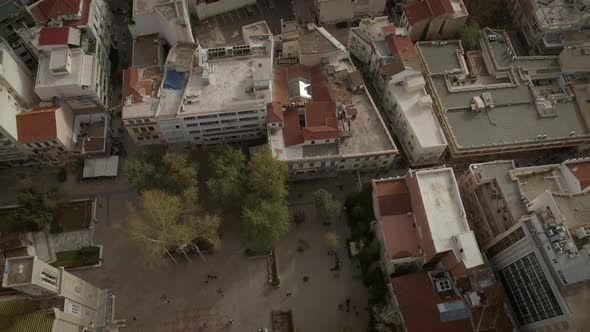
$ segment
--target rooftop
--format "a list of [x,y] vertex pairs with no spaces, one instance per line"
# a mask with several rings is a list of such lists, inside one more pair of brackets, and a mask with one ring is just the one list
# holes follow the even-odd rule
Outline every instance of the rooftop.
[[576,2],[565,0],[541,1],[543,0],[527,0],[522,2],[525,12],[531,13],[536,16],[542,29],[554,29],[561,28],[571,30],[575,30],[588,24],[590,21],[588,14],[590,10],[588,7],[588,2],[581,1]]
[[13,285],[24,284],[30,283],[33,278],[33,273],[36,257],[34,256],[29,256],[25,257],[17,257],[6,260],[5,273],[3,283],[3,287],[9,287]]
[[418,42],[417,47],[423,60],[428,77],[433,86],[435,95],[443,109],[447,140],[452,140],[455,149],[461,151],[489,149],[499,149],[504,146],[543,145],[550,142],[563,143],[576,140],[585,140],[589,138],[589,126],[582,114],[569,87],[564,85],[557,57],[515,57],[507,35],[503,33],[486,30],[481,41],[483,61],[465,55],[460,41],[428,42]]
[[424,87],[425,83],[421,74],[406,77],[401,81],[404,85],[395,84],[391,85],[389,89],[394,96],[398,103],[398,109],[406,116],[409,126],[411,126],[415,135],[421,146],[428,147],[446,145],[447,141],[435,115],[432,106],[432,98],[427,93]]
[[53,310],[48,310],[41,307],[38,301],[34,301],[30,299],[18,296],[6,296],[0,303],[0,325],[4,331],[17,332],[26,332],[30,331],[41,332],[52,332],[54,328],[55,315]]
[[40,0],[31,5],[29,9],[33,16],[39,21],[43,23],[55,18],[64,17],[80,17],[82,13],[82,0]]
[[51,141],[57,137],[56,117],[55,114],[59,107],[60,106],[52,106],[50,107],[44,107],[36,108],[31,111],[18,113],[16,118],[17,120],[18,141],[25,144],[29,143]]
[[466,268],[469,268],[483,264],[483,260],[473,234],[468,225],[464,208],[460,196],[456,180],[452,168],[438,168],[434,169],[413,171],[426,216],[435,252],[426,254],[431,255],[448,251],[453,251],[458,259],[464,263]]
[[[69,96],[72,90],[66,89],[73,86],[82,87],[88,87],[93,86],[93,73],[95,56],[84,53],[81,49],[69,49],[67,55],[70,60],[70,66],[69,71],[62,73],[56,75],[51,69],[51,64],[52,55],[62,51],[64,49],[54,49],[48,54],[42,54],[39,59],[39,63],[35,85],[36,92],[41,98],[46,100],[51,99],[54,95],[48,95],[43,91],[38,90],[39,88],[50,87],[55,88],[50,92],[57,91],[65,96]],[[77,94],[77,89],[73,93]]]
[[[337,144],[324,144],[312,147],[291,144],[291,137],[297,134],[297,130],[290,131],[290,127],[272,129],[269,134],[269,142],[274,153],[279,159],[288,160],[335,155],[346,156],[397,151],[391,138],[365,87],[361,77],[348,58],[324,65],[311,68],[310,76],[306,73],[310,70],[298,65],[277,76],[276,71],[273,80],[273,99],[284,102],[289,100],[289,78],[295,82],[307,82],[307,78],[310,77],[311,91],[310,98],[296,99],[300,101],[310,100],[317,101],[333,101],[347,117],[338,119],[338,127],[341,134]],[[295,121],[295,117],[290,118],[288,111],[285,115],[285,122]]]
[[399,305],[399,310],[403,318],[404,324],[408,332],[436,331],[439,332],[469,332],[473,331],[467,307],[460,296],[456,295],[453,290],[442,293],[437,290],[429,272],[417,272],[419,273],[409,274],[393,278],[391,281],[396,300]]
[[177,41],[186,42],[194,42],[189,20],[188,6],[185,1],[177,0],[133,0],[133,7],[132,12],[134,17],[139,16],[155,15],[161,17],[157,20],[151,22],[157,22],[160,26],[160,30],[169,44],[174,45]]
[[134,67],[139,67],[162,66],[164,62],[163,42],[158,34],[153,34],[136,37],[133,41],[133,57],[132,61]]

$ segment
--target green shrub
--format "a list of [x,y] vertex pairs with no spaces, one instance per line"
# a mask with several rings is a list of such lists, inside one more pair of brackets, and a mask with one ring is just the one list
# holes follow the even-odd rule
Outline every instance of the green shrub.
[[299,210],[294,213],[294,223],[297,225],[301,224],[305,222],[305,213],[303,210]]

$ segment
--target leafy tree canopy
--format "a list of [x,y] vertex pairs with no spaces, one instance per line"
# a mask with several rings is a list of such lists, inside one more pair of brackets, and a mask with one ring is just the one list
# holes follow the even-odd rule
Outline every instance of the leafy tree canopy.
[[313,193],[313,199],[314,205],[319,216],[323,221],[325,223],[330,223],[336,220],[340,213],[342,208],[341,203],[334,199],[330,193],[323,189],[320,189]]
[[57,190],[46,191],[42,191],[35,188],[28,188],[17,193],[17,203],[19,206],[17,209],[16,216],[18,223],[26,227],[30,227],[34,229],[41,229],[51,224],[54,220],[59,202],[59,196]]
[[462,45],[466,50],[470,50],[477,49],[478,47],[482,32],[480,27],[478,23],[473,20],[469,20],[462,28],[459,32],[459,38],[461,39]]
[[269,250],[276,246],[281,238],[286,234],[289,228],[288,215],[288,209],[286,205],[283,201],[263,201],[259,204],[251,207],[244,207],[242,215],[242,233],[244,240],[248,243],[249,248],[257,252],[261,252]]
[[241,202],[246,165],[246,157],[242,151],[229,145],[219,145],[213,151],[209,159],[209,163],[213,173],[212,177],[207,182],[207,186],[215,200],[226,206],[238,206]]

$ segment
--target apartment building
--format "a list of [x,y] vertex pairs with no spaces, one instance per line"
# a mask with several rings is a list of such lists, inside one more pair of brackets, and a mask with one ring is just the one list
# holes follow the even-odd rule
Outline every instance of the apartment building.
[[32,152],[32,156],[38,163],[57,163],[66,161],[70,154],[74,149],[74,115],[71,109],[66,105],[62,106],[56,105],[57,106],[36,107],[29,111],[21,112],[16,115],[16,120],[18,139],[20,143],[27,146]]
[[134,143],[139,145],[160,144],[165,143],[165,139],[156,120],[156,106],[158,102],[158,92],[161,85],[163,74],[162,66],[165,60],[163,52],[163,41],[157,34],[138,37],[134,39],[133,50],[132,66],[123,71],[123,108],[122,113],[123,123]]
[[215,1],[207,0],[190,0],[192,7],[191,9],[195,11],[199,20],[203,20],[209,17],[218,15],[244,7],[256,5],[256,0],[213,0]]
[[486,263],[480,251],[473,232],[469,227],[453,170],[449,168],[411,170],[403,177],[373,180],[373,203],[376,220],[373,225],[373,230],[380,244],[381,267],[388,282],[389,298],[395,311],[398,331],[514,331],[509,315],[504,308],[504,295],[502,286]]
[[[590,29],[590,8],[586,1],[580,1],[558,0],[553,1],[531,0],[509,0],[507,3],[509,12],[515,25],[520,28],[520,31],[524,37],[525,42],[533,54],[559,54],[563,47],[568,44],[569,37],[573,34],[580,35],[585,30]],[[583,41],[588,41],[588,37],[583,37]]]
[[37,57],[34,50],[29,47],[25,40],[20,33],[26,31],[35,25],[35,21],[33,17],[26,7],[26,1],[0,1],[0,40],[11,48],[23,64],[25,64],[29,72],[35,72],[37,65]]
[[163,37],[170,46],[174,46],[177,42],[195,42],[192,31],[187,0],[133,0],[131,11],[132,15],[128,26],[133,38],[146,35],[159,34]]
[[2,105],[2,110],[0,113],[0,167],[8,167],[22,165],[30,163],[30,150],[25,146],[18,142],[18,135],[16,121],[16,115],[30,105],[36,102],[38,99],[33,90],[33,82],[29,74],[27,67],[21,62],[8,45],[0,44],[0,105]]
[[486,254],[506,288],[509,301],[520,330],[525,331],[551,330],[556,331],[583,331],[590,328],[590,320],[586,313],[585,299],[589,296],[588,291],[590,283],[590,247],[588,206],[590,206],[590,159],[575,159],[558,164],[517,168],[512,161],[498,161],[471,165],[461,180],[461,190],[470,221]]
[[[0,318],[0,324],[9,331],[33,331],[38,332],[77,331],[117,332],[124,321],[115,321],[115,296],[106,289],[100,289],[75,276],[61,268],[56,268],[39,260],[36,256],[8,257],[4,264],[4,269],[2,286],[4,290],[0,294],[0,307],[3,314]],[[12,293],[8,289],[18,291]]]
[[358,72],[348,57],[310,67],[301,64],[274,68],[272,88],[273,103],[269,105],[266,119],[268,142],[274,157],[287,162],[291,179],[300,179],[331,176],[348,171],[375,171],[388,169],[393,163],[398,151]]
[[415,47],[407,35],[406,28],[397,28],[389,22],[387,17],[370,18],[360,20],[359,26],[350,29],[348,46],[351,55],[360,61],[367,70],[368,80],[372,85],[388,125],[391,130],[398,138],[410,164],[414,166],[434,164],[441,158],[447,147],[446,139],[432,108],[432,99],[425,89],[425,82],[421,70],[422,66]]
[[517,56],[505,31],[484,30],[480,45],[481,51],[464,52],[460,41],[441,41],[417,42],[417,49],[424,66],[427,89],[433,100],[433,108],[448,141],[450,158],[455,161],[486,157],[493,158],[512,153],[566,147],[577,147],[580,151],[590,140],[588,120],[585,103],[580,101],[575,92],[575,88],[563,74],[557,56]]
[[400,26],[407,28],[409,36],[413,41],[422,40],[432,40],[445,39],[453,37],[457,34],[467,21],[469,14],[462,0],[407,0],[397,2],[399,7],[398,11],[401,13],[400,22]]
[[[79,46],[85,55],[92,55],[95,59],[92,64],[87,63],[84,71],[92,73],[91,84],[88,85],[95,96],[93,103],[105,110],[110,110],[111,89],[110,78],[111,65],[109,56],[112,43],[113,30],[112,15],[105,0],[40,0],[29,6],[29,10],[33,15],[41,28],[38,36],[32,37],[40,40],[31,42],[40,46],[39,62],[43,64],[37,71],[37,76],[47,70],[47,60],[51,52],[44,47],[43,42],[48,42],[52,45],[51,49],[69,45]],[[52,82],[40,82],[37,77],[38,84],[42,84],[44,92],[42,97],[45,101],[49,94],[53,94],[49,99],[53,97],[68,99],[74,109],[87,108],[90,101],[88,94],[78,91],[76,96],[73,91],[67,94],[60,93],[61,87],[57,84],[52,92],[51,87],[45,88],[46,83],[50,86]],[[66,44],[61,41],[69,40],[65,31],[76,34],[71,28],[79,29],[80,37],[74,44]]]
[[341,22],[349,22],[370,16],[381,16],[385,12],[386,0],[314,0],[314,7],[316,14],[317,22],[322,25],[329,24],[333,24]]
[[66,27],[46,27],[41,30],[39,40],[40,55],[35,87],[35,91],[40,98],[45,101],[50,101],[56,98],[64,101],[76,110],[100,108],[105,111],[110,110],[110,76],[105,76],[103,71],[97,69],[104,66],[96,55],[85,51],[80,45],[80,30]]

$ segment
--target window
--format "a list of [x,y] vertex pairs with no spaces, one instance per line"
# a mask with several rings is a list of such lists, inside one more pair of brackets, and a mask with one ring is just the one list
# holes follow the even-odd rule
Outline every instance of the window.
[[185,121],[189,121],[196,120],[196,117],[192,116],[194,117],[185,117],[184,119]]
[[45,283],[54,287],[57,287],[57,276],[51,271],[47,269],[43,269],[41,273],[41,280]]
[[311,144],[315,144],[315,141],[313,140],[312,139]]
[[147,127],[149,131],[154,131],[154,127],[153,126],[149,126]]
[[67,308],[68,312],[77,316],[80,316],[81,308],[79,304],[71,302],[68,302],[68,306]]
[[133,130],[133,132],[138,133],[140,132],[139,128],[132,128]]
[[147,132],[147,129],[145,127],[141,127],[141,132]]

